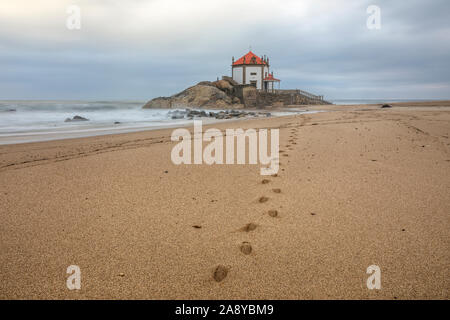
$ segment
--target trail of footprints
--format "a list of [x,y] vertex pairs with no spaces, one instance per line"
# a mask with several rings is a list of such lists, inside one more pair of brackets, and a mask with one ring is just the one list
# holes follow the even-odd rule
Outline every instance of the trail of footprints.
[[[214,270],[213,277],[216,282],[220,282],[225,279],[228,273],[229,268],[222,265],[218,265]],[[291,128],[288,143],[284,146],[290,151],[295,149],[291,146],[296,144],[297,133],[298,129],[295,127]],[[239,249],[243,255],[250,255],[253,251],[253,247],[249,241],[244,241],[240,244]],[[239,231],[246,233],[250,233],[258,228],[257,224],[252,222],[245,225]],[[279,217],[279,212],[275,209],[269,209],[267,212],[268,216],[275,218]],[[262,196],[258,198],[258,203],[263,204],[269,202],[270,198],[266,196]],[[271,192],[275,194],[281,194],[283,191],[279,188],[271,188]],[[269,179],[263,179],[261,182],[262,185],[269,185],[272,181]],[[284,157],[289,157],[288,152],[284,150],[280,150],[279,153]],[[279,177],[279,174],[274,174],[270,177],[275,178]],[[303,119],[303,122],[298,125],[300,126],[303,124],[305,119]],[[278,165],[282,166],[281,161]],[[284,167],[280,170],[284,171]]]

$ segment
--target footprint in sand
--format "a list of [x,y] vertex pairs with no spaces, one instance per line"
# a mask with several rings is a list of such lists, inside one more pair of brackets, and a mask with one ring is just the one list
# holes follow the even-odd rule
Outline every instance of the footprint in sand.
[[250,243],[248,242],[243,242],[240,247],[240,249],[243,254],[247,255],[251,254],[252,250],[252,247]]
[[281,193],[281,189],[277,188],[271,190],[275,193],[279,193],[277,194]]
[[270,180],[266,179],[264,179],[260,182],[263,184],[267,184],[270,183]]
[[259,198],[259,203],[264,203],[268,201],[270,199],[267,197],[263,196]]
[[286,154],[283,154],[284,157],[288,157],[290,155]]
[[222,265],[218,265],[215,269],[213,275],[213,277],[216,282],[220,282],[225,279],[228,273],[228,268]]
[[248,223],[248,224],[241,228],[241,231],[247,232],[254,231],[257,227],[258,226],[254,223]]
[[273,174],[272,177],[278,177],[278,174]]
[[278,211],[273,209],[268,211],[269,216],[273,217],[277,217],[278,215]]

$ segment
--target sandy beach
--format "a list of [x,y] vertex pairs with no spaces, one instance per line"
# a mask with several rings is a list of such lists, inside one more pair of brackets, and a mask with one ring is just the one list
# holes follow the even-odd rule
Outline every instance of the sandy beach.
[[[173,165],[170,156],[174,143],[170,138],[173,129],[167,129],[54,141],[0,146],[0,299],[450,299],[450,101],[423,103],[395,103],[391,109],[380,109],[379,105],[331,106],[308,106],[308,110],[327,110],[320,113],[212,124],[203,128],[280,128],[280,171],[276,177],[260,175],[260,165]],[[66,286],[66,268],[71,265],[80,266],[82,279],[82,290],[69,291]],[[375,264],[381,268],[381,290],[368,290],[366,268]],[[214,280],[214,270],[219,264],[226,268],[228,276],[219,282]],[[269,199],[263,203],[259,201],[262,196]]]

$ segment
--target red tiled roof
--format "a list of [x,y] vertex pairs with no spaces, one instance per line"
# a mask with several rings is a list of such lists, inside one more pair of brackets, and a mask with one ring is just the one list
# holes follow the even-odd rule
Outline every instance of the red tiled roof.
[[248,53],[239,59],[234,62],[233,65],[244,65],[242,64],[249,65],[265,65],[266,63],[259,57],[252,52],[250,50]]
[[271,73],[266,77],[262,80],[266,81],[280,81],[280,80],[273,77],[273,72]]

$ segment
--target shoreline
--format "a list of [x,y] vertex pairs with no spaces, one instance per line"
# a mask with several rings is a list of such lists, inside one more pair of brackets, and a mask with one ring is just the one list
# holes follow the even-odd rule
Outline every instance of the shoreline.
[[[177,124],[170,120],[161,120],[159,124],[149,122],[140,124],[133,122],[119,122],[113,121],[114,124],[100,123],[84,123],[79,126],[61,127],[54,123],[55,127],[49,127],[45,129],[36,129],[29,131],[6,132],[0,133],[0,145],[6,145],[60,140],[65,139],[84,138],[92,136],[118,134],[151,130],[158,130],[166,128],[187,127],[193,124],[190,120],[185,119]],[[341,108],[354,108],[360,106],[375,107],[380,105],[378,102],[373,104],[357,104],[309,105],[302,105],[281,107],[269,109],[238,109],[241,111],[255,112],[288,113],[300,112],[311,109],[315,112],[338,110]],[[411,107],[415,104],[428,106],[445,104],[448,101],[434,100],[426,101],[416,100],[409,102],[396,102],[390,104],[400,107],[403,105],[407,105]],[[41,104],[47,100],[1,100],[0,102],[27,102]],[[213,118],[199,118],[207,123],[212,123],[216,122]],[[70,100],[66,100],[60,101],[57,100],[48,102],[55,103],[61,102],[66,103],[71,102]],[[119,101],[116,103],[136,103],[131,101]],[[72,102],[81,103],[90,101],[82,101],[74,100]],[[102,103],[102,101],[93,101],[93,103]],[[174,109],[160,109],[161,111],[166,110],[176,110]],[[163,124],[164,121],[168,121],[170,124]],[[231,121],[229,120],[218,120],[217,122],[224,121]],[[106,102],[103,103],[114,103],[114,101]],[[204,110],[202,109],[192,109],[195,110]]]
[[[172,121],[166,125],[162,124],[152,125],[131,125],[126,123],[122,123],[113,125],[107,124],[93,124],[89,126],[84,126],[77,130],[76,127],[58,128],[52,129],[55,131],[48,131],[48,129],[38,130],[26,132],[17,132],[5,134],[0,134],[0,145],[8,145],[49,141],[84,138],[96,136],[121,134],[128,133],[166,129],[185,128],[193,125],[192,120],[183,119],[176,123]],[[268,113],[272,113],[272,117],[291,116],[288,114],[277,115],[277,113],[306,114],[310,113],[310,111],[299,110],[295,109],[287,110],[282,110],[242,109],[241,111],[247,111],[258,112],[262,114]],[[197,119],[202,120],[205,124],[220,123],[225,122],[257,119],[261,117],[253,117],[247,116],[243,118],[227,119],[219,120],[208,117],[203,117]],[[322,112],[319,110],[312,112]],[[176,110],[174,109],[166,109],[169,110]]]
[[[202,128],[280,129],[280,169],[276,177],[259,175],[260,165],[173,165],[170,155],[175,143],[170,140],[172,128],[80,138],[0,146],[0,212],[2,240],[0,253],[1,299],[449,299],[450,231],[450,102],[404,104],[388,109],[364,105],[307,107],[312,111],[320,108],[326,112],[205,124]],[[71,265],[80,266],[82,276],[81,290],[69,291],[66,286],[66,268]],[[382,290],[367,290],[367,269],[372,264],[381,268]],[[220,282],[214,281],[214,270],[220,265],[228,270],[227,277]],[[242,249],[243,244],[251,246],[251,253]]]

